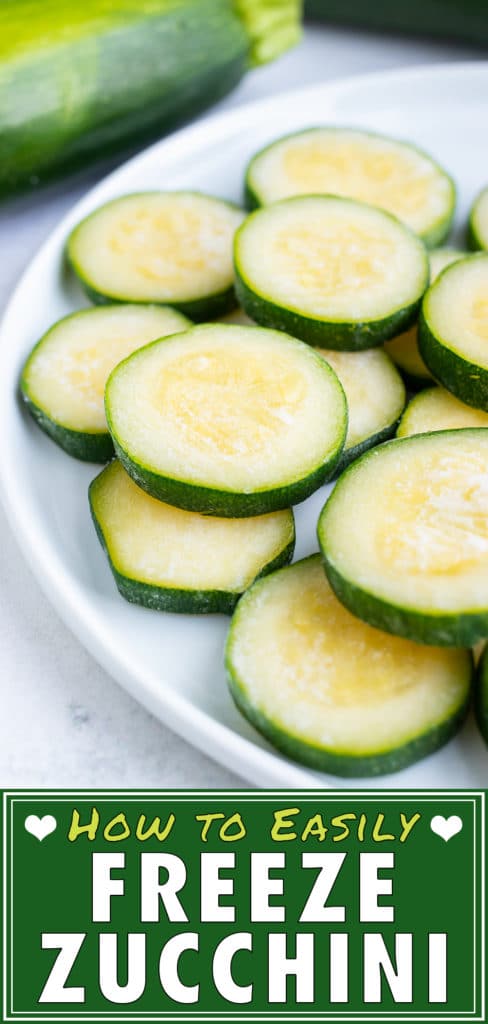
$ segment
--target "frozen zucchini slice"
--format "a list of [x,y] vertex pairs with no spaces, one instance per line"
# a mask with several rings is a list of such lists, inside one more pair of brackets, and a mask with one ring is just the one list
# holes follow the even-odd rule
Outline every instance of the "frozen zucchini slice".
[[488,635],[488,430],[468,429],[425,434],[391,441],[365,454],[343,474],[319,517],[318,535],[329,581],[341,601],[355,614],[376,627],[420,642],[435,645],[470,646]]
[[[385,350],[393,361],[403,373],[409,385],[414,389],[425,386],[432,381],[432,377],[418,350],[417,327],[416,325],[385,344]],[[430,274],[431,283],[448,266],[466,256],[465,252],[450,248],[433,249],[429,254]]]
[[477,667],[477,678],[475,692],[475,714],[482,736],[488,746],[488,646],[485,646]]
[[106,382],[113,368],[133,351],[160,337],[188,329],[190,321],[175,309],[148,305],[121,305],[79,311],[55,323],[35,346],[24,365],[20,381],[21,392],[29,410],[41,428],[61,447],[71,455],[85,461],[104,462],[113,456],[114,449],[107,426],[104,407],[104,391]]
[[243,217],[242,211],[232,204],[208,195],[189,192],[144,192],[123,196],[100,207],[75,227],[68,240],[67,251],[69,261],[91,299],[96,302],[148,302],[172,305],[195,320],[209,319],[224,314],[236,305],[233,287],[232,244],[234,234]]
[[247,218],[236,233],[234,251],[237,295],[246,313],[259,324],[287,331],[312,345],[332,349],[356,350],[374,347],[408,327],[416,318],[422,296],[428,284],[428,261],[424,244],[399,221],[379,209],[349,200],[330,196],[305,196],[282,201],[256,211]]
[[90,485],[89,496],[92,515],[99,538],[106,553],[119,591],[127,600],[156,610],[193,613],[232,612],[240,596],[256,578],[288,563],[293,555],[295,536],[293,512],[286,510],[247,519],[229,519],[205,516],[175,508],[148,495],[133,482],[117,460],[113,460]]
[[477,408],[488,411],[488,254],[477,254],[460,261],[447,268],[428,290],[424,298],[419,323],[419,346],[421,354],[434,377],[462,401]]
[[471,249],[479,250],[488,250],[488,185],[476,198],[471,208],[469,217],[468,230],[468,243]]
[[472,673],[471,652],[423,646],[399,637],[388,636],[355,618],[337,600],[326,579],[319,554],[273,574],[253,586],[241,600],[232,620],[226,648],[226,664],[230,689],[236,703],[250,722],[284,753],[317,769],[345,776],[369,776],[396,771],[441,747],[458,728],[467,709]]
[[425,386],[432,381],[432,376],[426,366],[419,352],[418,345],[418,335],[417,324],[386,343],[384,347],[385,351],[395,364],[402,372],[408,384],[414,389]]
[[106,390],[107,419],[118,456],[136,482],[155,497],[191,511],[234,517],[263,514],[301,502],[331,476],[341,454],[347,429],[347,407],[344,392],[334,372],[314,350],[287,335],[254,327],[208,324],[146,347],[120,364],[111,375]]
[[410,144],[369,132],[343,127],[317,127],[281,138],[262,150],[251,161],[246,172],[246,188],[248,204],[252,206],[261,205],[301,194],[333,194],[359,200],[382,208],[402,220],[430,246],[439,244],[447,235],[452,221],[455,204],[455,187],[449,175],[424,152]]
[[440,247],[429,252],[430,280],[432,284],[440,274],[449,266],[465,258],[469,254],[465,251],[450,247]]
[[241,308],[237,308],[219,319],[219,322],[229,324],[249,326],[257,326],[255,322],[251,320]]
[[444,430],[472,428],[488,428],[488,413],[469,406],[461,402],[450,393],[440,386],[425,389],[411,400],[402,417],[397,432],[398,438],[423,433]]
[[377,349],[354,353],[318,349],[320,353],[332,367],[344,389],[348,406],[348,428],[345,446],[335,474],[340,472],[363,452],[392,436],[405,405],[406,397],[405,387],[398,372],[384,351]]

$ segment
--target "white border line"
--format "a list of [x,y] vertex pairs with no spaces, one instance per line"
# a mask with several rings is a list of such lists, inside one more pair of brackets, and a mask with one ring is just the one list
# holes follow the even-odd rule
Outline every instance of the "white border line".
[[[68,568],[60,552],[25,498],[27,484],[19,470],[16,443],[0,446],[0,494],[17,539],[32,570],[60,616],[86,648],[113,677],[168,726],[221,763],[232,763],[238,772],[261,785],[319,788],[335,784],[332,776],[322,776],[292,762],[238,727],[238,723],[225,722],[173,686],[164,671],[153,671],[135,661],[130,650],[122,650],[114,640],[108,625],[82,580]],[[285,92],[209,116],[153,145],[107,176],[67,213],[26,269],[4,313],[0,336],[0,434],[17,439],[24,433],[12,386],[20,368],[21,353],[16,338],[17,306],[37,279],[38,267],[58,254],[69,229],[98,204],[128,188],[129,181],[143,178],[147,168],[161,168],[176,181],[184,166],[227,138],[251,132],[257,117],[264,126],[279,114],[289,116],[292,109],[300,111],[300,125],[304,127],[302,113],[316,102],[333,117],[338,105],[351,105],[368,90],[374,107],[381,95],[381,105],[391,89],[398,89],[399,104],[410,98],[412,87],[422,95],[449,87],[468,89],[470,95],[485,95],[488,78],[488,64],[476,60],[375,72],[328,81]]]
[[[139,802],[143,798],[152,802],[158,798],[168,802],[173,798],[185,803],[193,802],[195,798],[237,803],[266,802],[275,798],[281,802],[302,800],[308,803],[316,803],[322,800],[335,803],[352,799],[378,803],[413,799],[428,804],[455,800],[460,803],[469,803],[473,809],[473,822],[474,976],[474,1006],[476,1007],[478,974],[477,927],[481,924],[481,1016],[475,1016],[476,1008],[467,1016],[454,1015],[449,1011],[433,1011],[427,1015],[404,1012],[392,1016],[390,1011],[372,1010],[353,1014],[339,1013],[341,1021],[360,1022],[364,1020],[405,1021],[423,1021],[484,1022],[486,970],[485,957],[485,879],[484,875],[485,855],[485,794],[484,790],[421,791],[410,790],[338,791],[323,790],[287,791],[276,790],[256,792],[247,790],[183,790],[130,791],[126,794],[116,790],[45,790],[5,790],[3,797],[3,818],[4,826],[3,849],[4,856],[3,873],[3,978],[4,982],[3,1003],[5,1021],[35,1022],[41,1020],[69,1021],[82,1020],[101,1022],[113,1020],[115,1013],[120,1017],[120,1010],[106,1011],[94,1016],[88,1009],[66,1016],[64,1011],[42,1011],[30,1016],[20,1016],[14,1011],[12,1000],[9,1013],[7,1009],[7,994],[13,1000],[13,832],[13,804],[37,801],[91,803],[117,799],[125,803]],[[338,1018],[338,1011],[312,1011],[300,1016],[293,1011],[270,1010],[264,1017],[258,1010],[251,1015],[219,1011],[188,1015],[147,1011],[134,1015],[123,1015],[123,1021],[139,1022],[146,1020],[158,1020],[170,1024],[224,1021],[257,1023],[278,1020],[299,1024],[315,1021],[329,1022]],[[10,923],[10,992],[7,993],[7,935]],[[10,878],[7,880],[7,835],[10,831]],[[480,806],[481,834],[478,843],[476,815]],[[480,867],[481,922],[479,910],[477,873]],[[7,914],[7,885],[10,879],[10,921]],[[10,812],[8,826],[6,812],[8,804]],[[478,844],[482,863],[478,865]]]

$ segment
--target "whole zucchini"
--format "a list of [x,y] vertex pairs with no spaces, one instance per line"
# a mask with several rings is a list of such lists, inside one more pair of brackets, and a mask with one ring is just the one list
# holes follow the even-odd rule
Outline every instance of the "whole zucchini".
[[378,0],[374,3],[366,3],[362,0],[318,0],[305,0],[305,15],[323,22],[355,26],[373,30],[384,30],[471,43],[484,48],[488,45],[488,14],[486,0],[412,0],[408,3],[393,2],[389,0]]
[[235,86],[249,65],[272,59],[298,39],[301,0],[82,0],[4,0],[0,5],[0,195],[25,186],[35,186],[55,173],[70,171],[90,158],[109,155],[125,145],[141,142],[171,129],[207,107]]

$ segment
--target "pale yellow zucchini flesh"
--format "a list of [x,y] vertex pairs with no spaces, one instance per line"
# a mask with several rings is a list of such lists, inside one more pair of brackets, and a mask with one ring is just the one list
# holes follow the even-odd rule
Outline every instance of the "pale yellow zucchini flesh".
[[278,140],[264,149],[252,159],[247,172],[247,186],[251,199],[263,204],[301,194],[332,194],[351,198],[380,207],[395,215],[431,244],[436,244],[445,237],[453,212],[455,196],[452,180],[427,154],[408,144],[368,132],[353,129],[324,127],[307,130]]
[[389,428],[393,429],[405,405],[405,387],[399,374],[385,352],[380,349],[373,349],[355,353],[319,349],[319,351],[336,373],[344,389],[348,406],[348,428],[343,457],[353,450],[363,445],[368,439],[383,435]]
[[325,560],[327,574],[337,594],[353,612],[378,627],[430,644],[469,646],[488,634],[488,433],[485,429],[465,429],[422,434],[393,441],[367,452],[341,478],[321,514],[317,531]]
[[259,291],[278,302],[282,301],[291,308],[313,316],[342,320],[367,320],[386,316],[398,306],[406,306],[416,298],[424,282],[424,263],[419,258],[418,246],[396,221],[369,206],[330,198],[306,197],[286,204],[274,205],[253,215],[240,233],[238,251],[240,266],[259,285]]
[[469,652],[424,646],[377,631],[349,613],[338,601],[325,576],[319,555],[310,557],[255,584],[241,601],[232,622],[227,645],[226,662],[232,694],[242,711],[273,742],[292,757],[339,774],[358,775],[392,771],[440,746],[456,728],[468,697],[472,668]]
[[376,207],[333,196],[300,196],[262,207],[250,215],[236,233],[234,252],[237,296],[248,316],[262,325],[284,330],[317,347],[356,351],[379,345],[414,320],[428,281],[427,253],[421,240],[396,219]]
[[488,413],[469,406],[461,402],[453,395],[442,387],[438,386],[423,391],[412,399],[404,412],[397,431],[397,437],[403,437],[433,431],[470,428],[488,428]]
[[347,408],[344,394],[336,375],[314,350],[283,333],[245,326],[220,324],[203,325],[143,349],[118,366],[107,383],[106,400],[108,420],[117,451],[134,478],[154,496],[194,511],[236,515],[256,514],[287,506],[318,487],[336,463],[343,446],[347,424]]
[[471,208],[469,223],[469,241],[472,249],[488,250],[488,187],[486,187],[477,197]]
[[[432,380],[432,376],[418,350],[417,325],[385,343],[385,350],[393,361],[407,376],[415,381],[422,382]],[[431,284],[441,272],[453,263],[465,257],[466,253],[460,250],[449,248],[440,248],[432,250],[429,254],[430,274]]]
[[93,482],[90,489],[91,508],[98,532],[123,595],[133,601],[175,611],[231,610],[237,599],[259,575],[275,566],[284,564],[291,558],[294,542],[294,521],[291,509],[246,519],[229,519],[201,515],[175,508],[148,495],[135,484],[115,459]]
[[68,256],[74,269],[95,301],[111,300],[134,302],[156,302],[174,305],[191,316],[194,308],[195,317],[220,312],[218,300],[231,293],[233,284],[232,247],[233,236],[244,215],[236,206],[214,197],[192,192],[144,192],[120,197],[97,209],[75,228],[68,241]]
[[488,370],[488,254],[479,254],[455,263],[439,278],[426,294],[423,307],[423,314],[428,326],[445,348],[452,351],[467,361]]
[[158,338],[188,329],[192,323],[179,312],[168,307],[123,304],[80,311],[59,321],[43,337],[30,356],[23,373],[23,383],[33,401],[56,422],[71,430],[97,432],[107,431],[104,403],[105,383],[115,366],[137,349]]

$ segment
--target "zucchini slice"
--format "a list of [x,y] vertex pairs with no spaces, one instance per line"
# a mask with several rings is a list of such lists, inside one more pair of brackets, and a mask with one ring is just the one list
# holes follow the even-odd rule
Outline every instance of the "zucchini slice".
[[472,428],[488,428],[488,413],[469,406],[461,402],[450,393],[440,386],[425,389],[411,400],[402,417],[397,432],[397,437],[405,437],[422,433],[444,430]]
[[227,517],[253,516],[284,508],[303,500],[332,475],[343,448],[347,427],[347,407],[344,392],[334,372],[314,350],[287,335],[254,327],[208,324],[143,348],[119,365],[110,376],[106,390],[106,413],[116,452],[132,478],[153,496],[183,509]]
[[157,610],[189,613],[232,612],[240,596],[256,578],[286,564],[292,558],[295,540],[294,518],[291,509],[249,519],[224,519],[187,512],[152,498],[135,485],[118,461],[114,460],[92,481],[89,491],[90,506],[97,533],[107,556],[119,591],[126,600]]
[[[432,381],[432,377],[418,350],[417,325],[416,325],[385,344],[385,350],[393,361],[403,373],[409,385],[414,389],[421,387]],[[450,248],[440,248],[429,251],[430,277],[431,283],[448,266],[466,256],[465,252]]]
[[319,554],[280,571],[255,584],[242,598],[231,623],[226,650],[226,664],[230,689],[235,702],[250,722],[284,753],[317,769],[344,776],[371,776],[398,770],[441,747],[458,728],[467,709],[472,673],[472,659],[469,651],[426,647],[398,637],[388,636],[353,617],[337,600],[326,579]]
[[477,674],[475,692],[475,715],[481,733],[488,746],[488,646],[485,646],[477,667]]
[[428,261],[424,244],[395,218],[371,206],[332,196],[305,196],[282,201],[256,211],[247,218],[236,233],[234,251],[237,295],[246,313],[256,322],[288,332],[312,345],[332,349],[356,350],[374,347],[406,328],[415,320],[428,280]]
[[321,514],[318,527],[319,543],[324,556],[327,575],[336,595],[353,613],[378,628],[431,645],[471,646],[488,635],[488,430],[468,429],[432,433],[391,441],[365,454],[342,475]]
[[144,192],[119,197],[96,210],[74,228],[68,240],[67,249],[68,259],[90,298],[96,303],[113,302],[145,302],[170,304],[197,321],[225,314],[236,305],[233,286],[232,245],[233,236],[243,217],[242,211],[234,205],[211,196],[193,192]]
[[488,185],[476,198],[471,208],[469,217],[468,228],[468,243],[470,248],[476,250],[488,250]]
[[219,319],[220,323],[249,326],[257,326],[256,321],[251,320],[242,309],[239,307]]
[[363,452],[392,436],[405,405],[406,399],[405,387],[399,373],[383,350],[377,349],[354,353],[318,349],[319,353],[331,365],[344,389],[348,406],[348,428],[345,445],[336,473],[340,473]]
[[418,345],[418,333],[417,324],[386,343],[384,347],[385,351],[391,359],[403,374],[407,382],[414,390],[427,385],[432,380],[432,376],[426,366],[419,352]]
[[52,326],[35,346],[24,365],[20,383],[21,392],[29,410],[40,427],[62,448],[74,457],[91,462],[106,462],[113,456],[114,450],[107,426],[104,407],[104,390],[107,379],[114,367],[136,349],[160,337],[187,329],[191,322],[180,313],[170,308],[147,305],[116,305],[79,311],[62,319]]
[[332,194],[351,198],[378,206],[402,220],[430,246],[440,244],[447,235],[453,218],[455,203],[455,186],[449,175],[424,152],[410,144],[370,132],[344,127],[317,127],[279,139],[259,152],[251,161],[246,172],[247,203],[253,207],[301,194]]
[[466,251],[450,247],[440,247],[429,252],[430,282],[433,283],[440,274],[449,266],[465,258],[468,254]]
[[476,254],[468,257],[447,268],[428,290],[424,298],[419,324],[419,345],[421,354],[434,377],[463,402],[480,409],[488,410],[488,254]]

